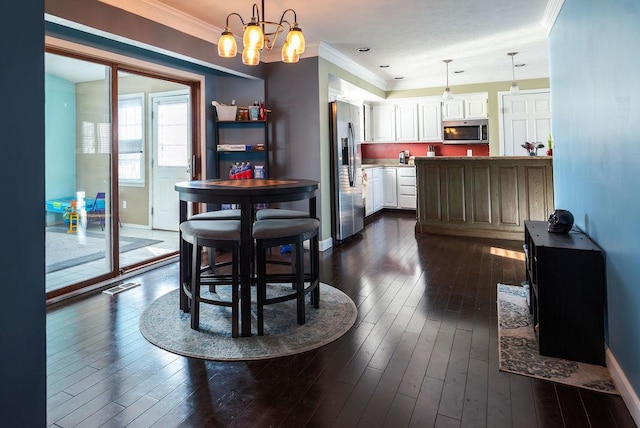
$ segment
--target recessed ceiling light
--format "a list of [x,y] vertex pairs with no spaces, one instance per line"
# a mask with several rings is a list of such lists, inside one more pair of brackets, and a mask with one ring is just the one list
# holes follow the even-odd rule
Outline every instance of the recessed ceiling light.
[[457,70],[453,72],[456,74],[464,73],[464,70]]
[[521,64],[516,64],[513,66],[518,67],[522,67],[526,65],[525,63],[519,63]]
[[371,48],[367,47],[362,47],[357,49],[358,52],[370,52],[371,50]]
[[396,77],[393,79],[397,80],[401,80],[405,78],[403,77]]
[[387,68],[390,66],[387,64],[383,64],[378,67],[382,68]]

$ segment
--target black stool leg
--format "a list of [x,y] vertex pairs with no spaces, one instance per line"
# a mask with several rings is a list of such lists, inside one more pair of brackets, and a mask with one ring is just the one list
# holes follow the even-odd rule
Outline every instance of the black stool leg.
[[261,336],[264,334],[264,316],[263,309],[266,298],[266,264],[265,260],[266,256],[266,251],[263,240],[256,240],[257,272],[258,280],[256,289],[257,301],[257,323],[258,335]]
[[304,287],[305,289],[304,280],[304,260],[303,241],[301,236],[298,236],[295,243],[296,250],[295,263],[295,268],[297,303],[297,321],[299,325],[305,324],[305,294]]
[[311,296],[311,301],[315,309],[319,308],[320,293],[319,272],[319,239],[317,233],[310,241],[310,284],[312,287],[315,281],[318,284],[312,289]]
[[239,334],[239,301],[238,278],[239,268],[238,270],[239,260],[239,246],[234,243],[232,251],[232,321],[232,337],[237,338]]
[[200,270],[201,266],[201,248],[196,238],[193,247],[192,257],[191,288],[192,297],[191,302],[192,302],[191,313],[191,328],[195,330],[199,330],[199,320],[200,298],[200,288],[201,274]]

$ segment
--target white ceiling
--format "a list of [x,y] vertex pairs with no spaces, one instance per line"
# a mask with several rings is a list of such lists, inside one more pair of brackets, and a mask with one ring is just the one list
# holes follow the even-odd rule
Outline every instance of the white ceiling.
[[[549,77],[547,37],[550,8],[559,1],[547,0],[347,0],[266,0],[264,14],[267,20],[278,21],[284,10],[291,8],[296,11],[298,21],[309,46],[326,45],[383,81],[386,90],[438,87],[446,84],[446,67],[442,60],[451,59],[449,79],[450,86],[497,81],[511,81],[511,60],[507,52],[519,52],[514,61],[527,65],[516,69],[516,80]],[[144,0],[145,3],[159,3],[169,11],[173,9],[222,29],[228,13],[237,12],[247,21],[251,18],[253,1],[237,0]],[[229,23],[234,34],[241,35],[241,23],[233,16]],[[368,47],[372,50],[367,53],[357,52],[360,47]],[[218,41],[219,33],[211,35],[210,40]],[[388,69],[379,68],[383,64],[389,64]],[[256,2],[261,9],[261,1]]]
[[[563,0],[371,0],[265,0],[264,19],[277,22],[285,10],[292,7],[296,12],[298,21],[307,41],[307,55],[321,55],[384,90],[444,87],[446,82],[446,67],[442,60],[452,59],[449,68],[449,84],[454,92],[457,85],[512,80],[511,58],[506,53],[517,52],[515,63],[525,65],[515,69],[515,80],[549,77],[547,35]],[[233,12],[239,13],[247,23],[251,19],[253,0],[99,0],[215,43],[224,27],[227,15]],[[231,30],[238,36],[242,33],[241,22],[233,15],[230,19]],[[262,56],[266,61],[279,60],[279,48]],[[366,53],[357,52],[362,46],[372,50]],[[285,19],[292,20],[292,14],[287,13]],[[379,68],[386,63],[389,68]],[[258,4],[262,14],[261,0]]]

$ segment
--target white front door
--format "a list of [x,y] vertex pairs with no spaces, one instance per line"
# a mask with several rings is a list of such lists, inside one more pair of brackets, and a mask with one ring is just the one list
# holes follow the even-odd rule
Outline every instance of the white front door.
[[150,95],[152,109],[153,156],[151,169],[152,179],[152,189],[151,224],[153,229],[177,231],[179,227],[179,198],[173,186],[178,182],[191,180],[191,123],[190,98],[188,90],[182,90],[165,93],[158,93]]
[[539,155],[545,154],[547,139],[551,133],[550,90],[539,90],[537,91],[524,91],[519,95],[501,94],[503,116],[502,121],[501,155],[508,156],[527,156],[527,152],[521,145],[527,142],[543,143],[545,147],[537,151]]

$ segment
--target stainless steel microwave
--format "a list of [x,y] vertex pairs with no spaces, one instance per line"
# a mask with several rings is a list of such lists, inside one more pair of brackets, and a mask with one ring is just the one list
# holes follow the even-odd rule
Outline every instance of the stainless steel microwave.
[[443,121],[443,144],[489,144],[488,125],[488,119],[475,119],[472,120]]

